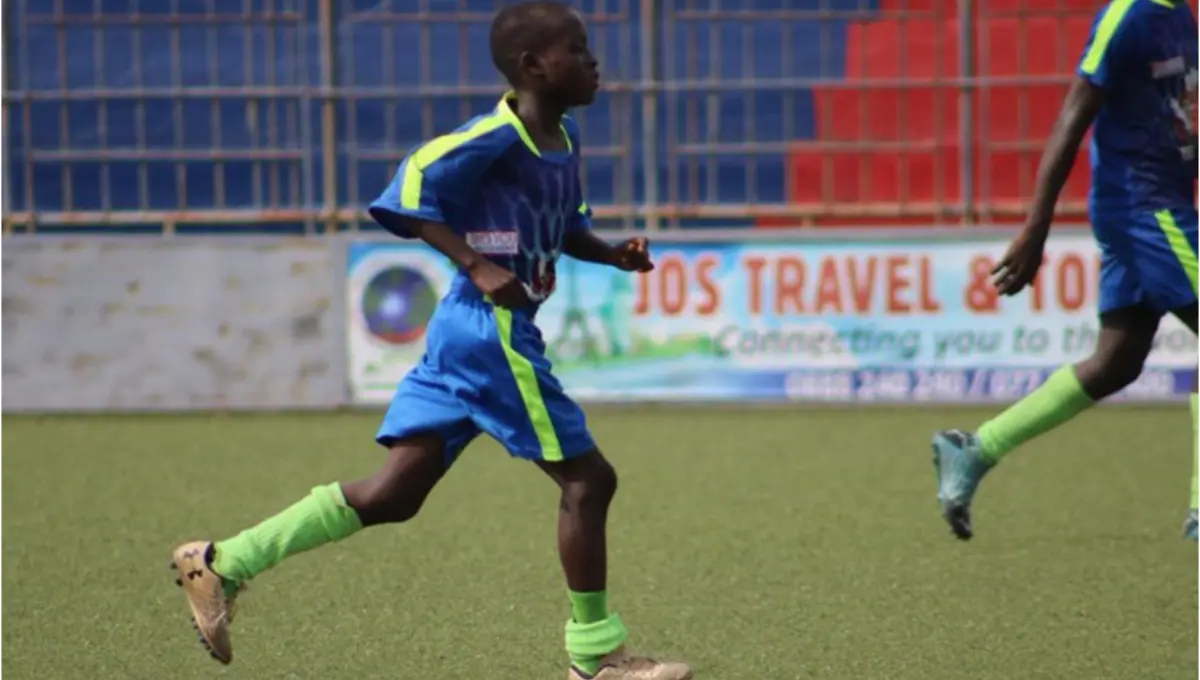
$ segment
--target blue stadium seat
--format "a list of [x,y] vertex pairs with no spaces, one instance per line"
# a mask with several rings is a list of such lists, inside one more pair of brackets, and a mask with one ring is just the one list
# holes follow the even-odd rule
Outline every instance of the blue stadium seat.
[[[140,80],[147,87],[174,86],[173,40],[185,57],[179,67],[179,83],[185,87],[312,86],[320,84],[315,0],[299,0],[306,24],[270,28],[266,22],[182,26],[176,34],[168,24],[147,24],[137,30],[117,22],[99,30],[86,24],[67,24],[66,65],[59,65],[58,27],[36,22],[13,37],[10,90],[56,91],[98,88],[113,93],[106,102],[41,100],[32,105],[33,125],[27,140],[18,114],[9,120],[9,154],[13,209],[61,210],[65,205],[68,177],[73,209],[136,209],[144,199],[152,209],[175,208],[183,200],[174,164],[164,153],[173,150],[242,152],[243,158],[222,161],[224,207],[251,207],[265,198],[271,168],[284,175],[300,166],[299,153],[308,150],[316,178],[312,197],[287,180],[280,182],[281,204],[322,203],[319,101],[291,94],[251,102],[245,97],[134,100],[132,90]],[[878,0],[721,0],[720,10],[829,10],[845,14],[810,20],[676,18],[665,32],[660,60],[666,79],[698,81],[692,86],[662,95],[657,125],[660,197],[669,197],[668,166],[687,167],[693,158],[670,150],[681,144],[701,146],[693,156],[702,187],[696,196],[677,186],[681,202],[784,201],[784,156],[703,151],[705,143],[783,142],[815,136],[812,91],[771,86],[737,90],[736,83],[786,78],[843,79],[846,28],[854,13],[875,12]],[[365,97],[338,103],[338,198],[367,202],[381,190],[402,155],[429,132],[425,120],[434,120],[433,133],[444,132],[495,102],[488,89],[501,87],[488,55],[486,14],[494,11],[495,0],[465,0],[466,10],[480,14],[479,22],[418,25],[371,20],[382,4],[379,0],[352,0],[339,5],[344,18],[338,28],[340,85],[361,90]],[[587,144],[597,149],[631,144],[632,158],[589,157],[587,191],[594,204],[642,199],[643,134],[639,93],[605,94],[583,116]],[[595,21],[591,27],[607,81],[639,81],[641,20],[637,2],[585,0],[584,11],[630,12],[628,24]],[[33,164],[34,206],[26,205],[27,169],[24,152],[132,148],[139,144],[161,156],[145,164],[135,159],[111,160],[102,184],[100,161],[46,161]],[[212,208],[219,203],[213,161],[189,157],[183,186],[188,208]],[[106,0],[100,5],[105,13],[164,15],[172,4],[155,0]],[[243,0],[178,0],[181,14],[201,16],[210,5],[218,13],[242,14]],[[56,2],[5,2],[6,20],[20,27],[18,3],[34,18],[52,15]],[[444,95],[423,101],[414,94],[422,85],[449,86],[465,83],[483,88],[470,96]],[[296,159],[247,161],[246,153],[265,148],[289,148]],[[94,0],[63,0],[63,11],[71,15],[92,15]],[[429,0],[430,11],[448,16],[460,11],[462,0]],[[634,196],[621,196],[613,171],[633,171]],[[672,0],[671,12],[714,7],[712,2]],[[371,89],[390,85],[415,92],[370,95]],[[706,190],[710,167],[718,174],[715,195]],[[280,3],[253,0],[253,12]],[[390,64],[383,64],[387,41],[394,45]],[[273,39],[277,59],[262,59]],[[59,124],[65,110],[69,125],[64,135]],[[391,2],[392,11],[405,11],[406,3]],[[751,166],[756,177],[753,187],[746,186]],[[705,56],[718,51],[724,57],[714,62]],[[96,64],[97,43],[105,59]],[[283,52],[284,39],[297,49]]]

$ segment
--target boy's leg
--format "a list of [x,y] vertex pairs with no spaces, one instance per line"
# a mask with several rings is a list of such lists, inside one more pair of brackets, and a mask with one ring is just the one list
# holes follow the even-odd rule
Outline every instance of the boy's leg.
[[1113,394],[1136,380],[1149,353],[1158,323],[1158,315],[1143,308],[1130,307],[1101,314],[1101,327],[1097,347],[1089,358],[1073,366],[1062,366],[1033,392],[981,426],[977,433],[950,430],[938,432],[933,439],[933,461],[938,477],[938,497],[943,509],[943,515],[957,538],[967,540],[973,537],[970,508],[978,484],[999,460],[1022,444],[1065,423],[1100,400]]
[[497,342],[480,357],[497,369],[490,377],[491,390],[471,406],[475,423],[507,448],[512,455],[536,462],[558,485],[561,491],[558,534],[560,555],[568,586],[572,615],[565,628],[566,647],[572,662],[568,677],[574,680],[685,680],[693,676],[686,665],[630,656],[623,649],[628,633],[619,616],[608,608],[606,530],[608,508],[617,488],[616,472],[596,448],[581,408],[567,396],[558,380],[553,376],[538,332],[528,320],[504,309],[494,309]]
[[557,539],[560,559],[566,579],[572,615],[566,629],[566,646],[573,663],[587,673],[594,674],[598,671],[600,659],[622,646],[628,635],[618,616],[609,611],[607,596],[607,552],[606,531],[608,508],[616,492],[617,482],[616,472],[597,449],[583,455],[558,462],[535,461],[555,481],[561,490]]
[[1189,510],[1185,524],[1184,533],[1185,537],[1194,541],[1200,540],[1200,405],[1197,394],[1194,390],[1190,397],[1193,432],[1192,450],[1193,468],[1190,493]]
[[965,540],[972,536],[969,506],[980,480],[1001,458],[1025,442],[1066,422],[1098,401],[1124,388],[1137,378],[1150,351],[1161,315],[1170,309],[1191,319],[1183,319],[1195,331],[1197,268],[1197,223],[1195,209],[1110,216],[1092,216],[1103,254],[1100,278],[1101,333],[1094,354],[1073,367],[1063,367],[1028,397],[980,427],[977,434],[954,431],[939,432],[934,437],[934,462],[939,478],[939,496],[945,516],[956,536]]
[[[1193,436],[1191,448],[1192,466],[1192,475],[1189,500],[1189,509],[1184,528],[1185,537],[1192,540],[1200,540],[1200,407],[1197,392],[1200,387],[1200,375],[1194,375],[1190,400]],[[1172,312],[1176,317],[1195,333],[1197,332],[1198,306],[1194,304]]]
[[608,509],[617,489],[617,477],[613,468],[597,449],[593,448],[582,455],[566,457],[559,461],[538,460],[537,464],[560,488],[558,543],[561,562],[567,583],[572,615],[565,628],[566,648],[572,664],[568,676],[572,680],[686,680],[693,675],[687,665],[628,655],[623,651],[628,633],[619,616],[609,609],[607,587],[607,551],[606,532]]
[[933,438],[933,461],[938,480],[938,497],[944,516],[956,538],[969,541],[973,534],[969,509],[978,485],[999,460],[1022,444],[1065,423],[1100,400],[1111,395],[1136,380],[1149,353],[1162,313],[1148,302],[1135,269],[1136,261],[1129,253],[1132,246],[1122,243],[1121,256],[1109,246],[1104,246],[1100,278],[1100,331],[1096,347],[1091,356],[1074,366],[1062,366],[1033,392],[981,426],[976,433],[953,430],[937,432]]
[[[1158,298],[1163,308],[1167,309],[1196,335],[1198,328],[1198,312],[1197,295],[1200,282],[1200,242],[1200,219],[1194,205],[1170,210],[1164,210],[1154,213],[1155,222],[1169,247],[1170,256],[1161,256],[1160,262],[1151,262],[1147,267],[1147,286]],[[1188,517],[1185,523],[1185,537],[1197,540],[1197,511],[1200,482],[1200,425],[1197,421],[1197,390],[1200,385],[1194,375],[1191,398],[1191,409],[1193,433],[1192,451],[1193,469]]]
[[387,462],[373,477],[348,484],[333,483],[314,488],[310,494],[274,516],[225,540],[215,542],[201,541],[189,542],[176,549],[171,567],[179,572],[179,583],[187,595],[200,641],[215,659],[227,664],[232,661],[232,647],[228,631],[234,612],[234,597],[243,584],[289,557],[351,536],[366,526],[411,519],[445,471],[444,446],[440,438],[434,435],[399,442],[391,447]]
[[411,520],[461,449],[478,433],[459,404],[418,368],[401,384],[376,439],[390,451],[381,469],[368,479],[345,484],[334,483],[314,488],[311,493],[280,513],[224,541],[192,541],[175,549],[171,568],[179,572],[177,583],[185,591],[200,640],[214,658],[227,664],[233,660],[229,629],[233,616],[235,595],[242,585],[291,556],[349,537],[366,526]]
[[980,427],[977,433],[983,458],[993,464],[1024,443],[1059,426],[1099,401],[1120,391],[1137,379],[1150,352],[1161,315],[1142,307],[1129,307],[1101,314],[1098,344],[1092,355],[1076,365],[1062,367],[1035,391]]

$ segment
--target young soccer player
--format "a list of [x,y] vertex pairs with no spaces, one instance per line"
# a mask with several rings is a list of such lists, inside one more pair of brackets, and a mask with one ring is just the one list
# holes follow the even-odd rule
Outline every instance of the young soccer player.
[[398,237],[421,239],[456,263],[459,271],[428,325],[426,356],[400,384],[376,438],[388,451],[387,461],[374,476],[358,482],[324,485],[281,513],[225,541],[186,543],[175,550],[174,561],[202,642],[224,664],[233,659],[229,631],[237,587],[291,556],[350,536],[368,526],[408,521],[466,446],[482,432],[496,438],[515,457],[531,461],[561,487],[558,540],[572,614],[564,630],[572,680],[684,680],[693,676],[689,667],[626,654],[626,627],[608,605],[606,574],[606,516],[617,485],[616,473],[594,444],[581,411],[552,374],[533,315],[555,288],[555,263],[560,254],[637,273],[652,270],[646,239],[636,238],[613,248],[589,231],[590,212],[581,195],[579,130],[564,111],[592,102],[600,80],[582,19],[564,3],[541,1],[511,5],[497,14],[490,32],[494,64],[513,87],[494,110],[416,149],[402,163],[393,182],[370,207],[372,217]]
[[[1003,457],[1022,444],[1062,424],[1133,382],[1140,374],[1163,314],[1174,314],[1195,333],[1197,328],[1197,218],[1195,190],[1196,171],[1197,23],[1187,2],[1167,0],[1114,0],[1099,13],[1078,70],[1040,163],[1033,206],[1022,234],[1015,239],[993,273],[998,292],[1011,297],[1032,283],[1040,267],[1054,209],[1087,129],[1094,124],[1091,154],[1093,177],[1088,207],[1094,234],[1102,252],[1099,307],[1101,331],[1093,355],[1073,366],[1063,366],[1034,392],[972,433],[953,430],[938,432],[933,439],[933,461],[939,478],[938,497],[953,533],[962,541],[972,538],[971,501],[981,480]],[[1200,442],[1194,442],[1191,511],[1184,531],[1194,539],[1196,535],[1196,450]],[[1192,395],[1193,430],[1196,426],[1196,395]]]

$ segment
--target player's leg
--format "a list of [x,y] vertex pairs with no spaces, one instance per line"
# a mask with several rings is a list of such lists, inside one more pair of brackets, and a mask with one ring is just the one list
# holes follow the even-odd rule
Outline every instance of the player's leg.
[[935,433],[933,440],[933,460],[938,479],[938,497],[945,518],[957,538],[967,540],[973,536],[970,508],[979,483],[1003,457],[1025,443],[1065,423],[1089,408],[1096,402],[1117,392],[1136,380],[1150,351],[1161,313],[1146,305],[1145,295],[1127,261],[1119,260],[1106,250],[1102,261],[1100,303],[1100,331],[1097,345],[1091,356],[1076,365],[1061,367],[1033,392],[972,432],[948,430]]
[[494,369],[490,391],[473,404],[476,425],[502,443],[514,456],[534,461],[560,486],[558,542],[572,613],[565,630],[566,648],[572,662],[568,677],[577,680],[684,680],[691,677],[691,670],[685,665],[632,656],[625,652],[626,629],[619,616],[608,607],[606,531],[609,505],[617,488],[616,472],[598,450],[588,430],[584,414],[551,373],[539,332],[531,322],[504,309],[495,309],[496,341],[490,356],[479,355]]
[[583,426],[572,435],[570,423],[583,421],[578,407],[547,381],[540,381],[548,386],[547,412],[555,426],[564,456],[562,460],[537,460],[537,464],[559,487],[558,547],[571,607],[571,616],[565,627],[565,642],[571,665],[568,677],[574,680],[685,680],[693,676],[687,665],[631,655],[625,652],[626,628],[619,616],[609,609],[607,583],[607,529],[608,509],[617,489],[617,475],[612,466],[594,446],[581,455],[573,455],[579,448],[572,441],[581,443],[590,438]]
[[1191,447],[1192,461],[1192,474],[1189,499],[1189,509],[1184,524],[1184,537],[1194,541],[1200,540],[1200,400],[1197,393],[1200,382],[1200,375],[1193,375],[1193,386],[1190,398],[1190,408],[1192,420],[1192,429],[1193,435]]
[[574,620],[586,624],[602,620],[608,617],[606,589],[607,568],[606,531],[608,509],[617,489],[617,477],[614,469],[598,450],[593,449],[588,453],[558,462],[536,461],[537,465],[557,484],[561,492],[557,538],[561,561],[571,595]]
[[[1194,207],[1188,206],[1179,209],[1158,211],[1145,221],[1146,228],[1139,231],[1138,250],[1144,287],[1148,296],[1159,308],[1168,310],[1196,335],[1197,329],[1198,260],[1198,216]],[[1191,406],[1193,437],[1191,448],[1192,470],[1191,490],[1188,516],[1185,522],[1185,537],[1197,539],[1197,511],[1200,488],[1200,427],[1197,421],[1196,382],[1194,378]]]
[[1190,398],[1193,433],[1192,450],[1192,477],[1190,491],[1189,510],[1184,526],[1184,537],[1194,541],[1200,540],[1200,403],[1194,381],[1193,391]]
[[[1184,537],[1194,541],[1200,540],[1200,403],[1197,392],[1200,387],[1200,369],[1193,375],[1192,390],[1190,397],[1190,407],[1193,437],[1191,446],[1192,468],[1188,513],[1184,525]],[[1196,303],[1180,309],[1173,310],[1172,314],[1178,318],[1195,334],[1197,333],[1198,309]]]
[[537,460],[531,451],[520,455],[534,460],[560,488],[557,540],[560,560],[566,579],[572,615],[565,628],[566,648],[573,666],[585,674],[594,676],[600,669],[602,659],[620,648],[625,643],[627,632],[619,616],[609,610],[607,586],[607,544],[606,537],[608,509],[617,489],[616,471],[594,446],[589,452],[557,461]]
[[406,521],[414,517],[451,462],[477,432],[464,411],[447,391],[418,368],[401,383],[376,440],[389,449],[386,461],[374,475],[362,480],[343,484],[336,482],[314,488],[309,494],[281,512],[223,541],[192,541],[176,548],[171,567],[179,572],[178,583],[185,591],[200,640],[214,658],[226,664],[233,660],[229,629],[233,617],[235,595],[244,584],[287,558],[348,537],[369,526]]

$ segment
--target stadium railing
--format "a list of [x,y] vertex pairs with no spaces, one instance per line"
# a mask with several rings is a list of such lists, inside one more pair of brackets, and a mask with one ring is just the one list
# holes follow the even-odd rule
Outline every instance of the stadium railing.
[[[597,105],[578,114],[585,134],[587,191],[601,225],[628,228],[993,224],[1018,221],[1032,186],[1036,158],[1096,9],[1080,0],[799,0],[785,10],[766,0],[588,0],[582,3],[606,77]],[[490,105],[502,90],[490,68],[485,38],[494,0],[180,0],[157,3],[140,0],[14,0],[4,4],[4,231],[153,231],[167,234],[224,231],[312,234],[366,228],[362,206],[385,184],[404,151]],[[1061,207],[1065,217],[1082,219],[1086,171],[1078,171]]]

